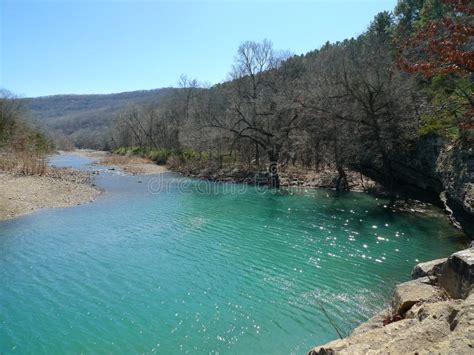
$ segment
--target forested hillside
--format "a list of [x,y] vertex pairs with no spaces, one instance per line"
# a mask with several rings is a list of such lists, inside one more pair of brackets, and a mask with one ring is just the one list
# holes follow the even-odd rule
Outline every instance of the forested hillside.
[[244,42],[238,49],[230,74],[230,81],[208,88],[184,76],[177,89],[157,106],[134,105],[117,115],[111,128],[111,146],[119,151],[147,155],[159,162],[164,162],[181,171],[204,176],[218,176],[227,172],[261,171],[271,186],[279,187],[281,173],[295,167],[317,171],[328,168],[338,173],[333,185],[339,190],[348,190],[347,171],[358,171],[373,178],[383,185],[393,200],[412,195],[438,202],[440,193],[445,193],[453,209],[472,216],[474,199],[472,142],[473,138],[473,71],[474,67],[473,30],[474,5],[468,0],[401,0],[394,11],[379,13],[365,32],[358,37],[335,43],[328,43],[318,50],[299,56],[292,56],[274,49],[270,41]]
[[24,106],[28,108],[31,119],[48,128],[51,137],[57,146],[65,148],[80,147],[103,148],[107,146],[108,136],[108,127],[115,116],[132,102],[143,105],[151,104],[157,106],[161,97],[167,93],[169,89],[155,89],[104,95],[60,95],[23,99]]

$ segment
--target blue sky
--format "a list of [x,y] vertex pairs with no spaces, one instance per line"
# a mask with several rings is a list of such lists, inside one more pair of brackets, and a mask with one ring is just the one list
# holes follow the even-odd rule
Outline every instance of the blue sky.
[[180,75],[185,74],[204,82],[215,83],[225,80],[230,69],[237,48],[242,41],[249,40],[259,41],[265,38],[272,40],[276,49],[284,49],[299,54],[320,47],[324,42],[342,40],[362,33],[377,12],[394,9],[397,0],[314,0],[286,1],[256,0],[228,1],[224,0],[188,1],[54,0],[0,0],[0,87],[6,88],[20,96],[37,96],[57,94],[107,93],[175,86]]

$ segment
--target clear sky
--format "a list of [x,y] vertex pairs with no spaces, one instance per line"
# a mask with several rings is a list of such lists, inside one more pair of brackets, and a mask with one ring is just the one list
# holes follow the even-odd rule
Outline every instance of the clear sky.
[[231,1],[221,0],[195,1],[69,0],[0,0],[0,87],[6,88],[20,96],[38,96],[56,94],[108,93],[175,86],[181,73],[211,84],[225,80],[230,69],[237,48],[242,41],[249,40],[259,41],[265,38],[272,40],[276,49],[284,49],[299,54],[318,48],[328,40],[335,41],[356,36],[364,31],[374,15],[383,10],[394,10],[397,0],[311,0],[290,1],[252,0]]

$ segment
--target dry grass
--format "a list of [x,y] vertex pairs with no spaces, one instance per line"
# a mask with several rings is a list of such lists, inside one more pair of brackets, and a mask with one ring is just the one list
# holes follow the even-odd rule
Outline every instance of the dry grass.
[[125,156],[113,154],[112,154],[108,156],[107,156],[100,161],[101,166],[102,165],[114,166],[120,166],[132,164],[132,165],[141,164],[155,164],[150,160],[148,159],[135,156]]
[[149,159],[136,156],[124,156],[115,154],[111,154],[103,157],[95,164],[113,167],[117,169],[122,170],[128,173],[136,175],[148,175],[159,174],[167,171],[166,167],[158,165]]
[[0,153],[0,171],[21,175],[44,175],[47,171],[47,160],[44,154],[33,153],[28,151],[20,151],[18,152],[6,152]]

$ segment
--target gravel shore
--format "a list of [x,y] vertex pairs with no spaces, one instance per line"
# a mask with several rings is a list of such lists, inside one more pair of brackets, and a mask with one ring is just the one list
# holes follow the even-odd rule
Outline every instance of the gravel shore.
[[101,192],[92,185],[90,173],[67,168],[56,168],[50,167],[44,176],[23,176],[0,172],[0,220],[12,219],[32,212],[41,208],[48,208],[67,207],[90,202],[94,200]]
[[151,160],[135,156],[123,156],[110,153],[110,152],[81,149],[79,150],[75,150],[74,153],[83,156],[95,159],[97,159],[96,165],[107,166],[113,169],[120,170],[133,175],[150,175],[159,174],[168,171],[168,169],[162,165],[158,165],[151,161]]
[[[27,176],[4,172],[0,172],[0,220],[12,219],[32,212],[41,208],[50,208],[67,207],[92,202],[101,192],[92,185],[92,173],[69,168],[48,167],[46,174],[40,176],[36,175]],[[135,157],[125,157],[102,151],[86,150],[77,150],[72,153],[88,157],[98,160],[94,164],[108,166],[112,169],[121,170],[132,175],[150,175],[168,171],[165,167],[157,165],[146,159]]]

